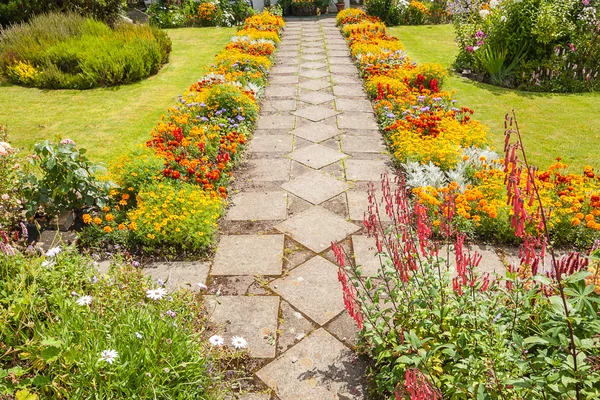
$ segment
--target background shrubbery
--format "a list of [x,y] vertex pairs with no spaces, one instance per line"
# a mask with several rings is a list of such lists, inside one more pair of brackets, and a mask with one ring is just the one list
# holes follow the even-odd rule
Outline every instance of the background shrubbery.
[[150,22],[154,25],[164,28],[171,28],[187,26],[232,26],[240,23],[250,16],[254,15],[254,11],[249,2],[245,0],[236,0],[232,2],[228,0],[184,0],[180,1],[164,0],[158,0],[148,8],[147,12],[150,16]]
[[446,22],[450,19],[446,9],[446,0],[427,0],[423,2],[415,0],[365,0],[365,10],[369,15],[377,17],[389,26],[400,25],[410,25],[437,24]]
[[136,81],[156,73],[163,64],[167,62],[171,47],[171,42],[167,35],[158,29],[142,25],[120,24],[113,29],[104,23],[74,14],[46,14],[34,17],[29,23],[11,27],[3,31],[0,37],[0,70],[11,82],[45,88],[61,88],[84,89],[99,86],[109,86]]

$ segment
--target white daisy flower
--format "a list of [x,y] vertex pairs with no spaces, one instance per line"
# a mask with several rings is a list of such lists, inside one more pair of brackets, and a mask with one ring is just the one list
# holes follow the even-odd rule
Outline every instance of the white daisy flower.
[[235,336],[233,337],[232,338],[232,345],[237,349],[243,349],[247,347],[248,346],[248,342],[242,337]]
[[117,351],[115,350],[109,350],[111,349],[102,351],[100,360],[98,361],[104,361],[112,365],[116,360],[119,356]]
[[147,297],[153,300],[161,300],[167,293],[165,289],[161,287],[161,288],[154,289],[148,290],[146,291]]
[[54,257],[61,252],[61,248],[58,246],[53,248],[52,248],[47,251],[45,255],[48,257],[52,258]]
[[224,338],[218,335],[214,335],[209,338],[209,343],[210,341],[211,345],[219,347],[223,345],[224,345]]
[[201,282],[198,282],[197,285],[200,289],[201,290],[206,290],[209,288],[206,285]]
[[81,306],[89,306],[92,302],[92,296],[87,295],[79,297],[76,301],[77,303],[77,304]]
[[139,339],[142,339],[143,337],[143,335],[139,332],[135,332],[135,336]]

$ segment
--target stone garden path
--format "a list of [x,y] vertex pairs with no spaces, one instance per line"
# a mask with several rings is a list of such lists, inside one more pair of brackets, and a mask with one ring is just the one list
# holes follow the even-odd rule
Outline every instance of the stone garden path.
[[255,360],[257,381],[264,390],[241,398],[248,400],[300,400],[361,399],[365,397],[364,367],[352,350],[356,330],[354,323],[346,313],[330,243],[338,240],[352,253],[367,275],[375,273],[378,267],[374,257],[374,246],[364,234],[362,220],[368,204],[367,188],[370,181],[379,186],[380,175],[391,168],[372,110],[345,42],[332,17],[318,20],[294,20],[287,23],[263,102],[256,132],[250,143],[247,161],[237,175],[231,206],[221,226],[221,236],[213,263],[173,263],[145,270],[154,277],[169,278],[169,285],[177,286],[184,282],[208,282],[207,304],[212,317],[228,345],[234,335],[246,338],[251,357]]

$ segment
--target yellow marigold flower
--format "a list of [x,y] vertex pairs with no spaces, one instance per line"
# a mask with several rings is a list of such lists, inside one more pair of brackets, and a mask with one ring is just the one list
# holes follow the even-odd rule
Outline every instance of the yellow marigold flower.
[[104,232],[108,233],[112,232],[113,229],[109,226],[104,226],[103,231],[104,229]]
[[581,222],[581,220],[576,217],[571,220],[571,224],[574,226],[578,226]]
[[580,220],[583,220],[584,219],[584,215],[581,213],[577,213],[575,217]]
[[102,223],[102,219],[98,217],[95,217],[93,220],[94,224],[98,224],[97,225]]
[[86,224],[90,224],[92,221],[92,216],[91,218],[90,214],[84,214],[82,218],[83,218],[83,222]]
[[110,222],[114,220],[114,215],[113,215],[109,213],[110,214],[106,214],[105,219]]
[[125,230],[126,228],[127,227],[123,224],[119,224],[118,227],[119,230]]
[[107,206],[104,206],[103,209],[104,212],[107,212],[111,209]]

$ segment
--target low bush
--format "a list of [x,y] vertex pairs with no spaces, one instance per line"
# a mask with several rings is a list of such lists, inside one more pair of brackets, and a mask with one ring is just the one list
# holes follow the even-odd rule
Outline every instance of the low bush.
[[131,398],[145,399],[166,398],[189,399],[221,399],[223,377],[218,360],[234,356],[208,344],[209,328],[201,297],[190,291],[180,291],[169,294],[158,284],[142,276],[141,271],[124,262],[115,262],[107,275],[99,275],[92,259],[80,256],[72,249],[55,247],[44,256],[27,257],[21,254],[10,256],[0,254],[0,335],[3,349],[0,361],[0,397],[23,399],[67,398],[71,399],[104,398],[108,399]]
[[446,10],[446,0],[435,0],[422,2],[415,0],[367,0],[365,3],[365,10],[368,15],[378,18],[384,22],[387,26],[404,25],[412,25],[435,24],[443,23],[447,22],[449,16]]
[[227,0],[186,0],[175,2],[164,0],[158,0],[151,5],[147,11],[150,17],[151,24],[163,28],[172,28],[188,26],[233,26],[241,23],[254,14],[254,10],[246,0],[235,0],[231,2]]
[[64,88],[75,89],[85,89],[100,86],[110,86],[137,81],[158,72],[161,66],[168,61],[171,45],[170,41],[163,31],[143,25],[119,24],[114,29],[103,23],[73,14],[48,14],[35,17],[28,23],[14,26],[3,31],[0,37],[0,72],[13,83],[52,89]]

